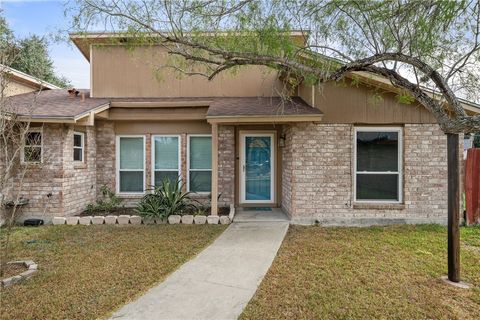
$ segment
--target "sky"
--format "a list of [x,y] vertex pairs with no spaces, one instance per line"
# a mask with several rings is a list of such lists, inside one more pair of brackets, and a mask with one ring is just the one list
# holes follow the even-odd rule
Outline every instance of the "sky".
[[[60,32],[68,28],[68,20],[64,15],[64,2],[59,0],[0,0],[0,6],[7,21],[17,37],[21,38],[34,34],[41,36],[49,36]],[[54,63],[57,74],[66,76],[76,88],[90,88],[89,63],[83,56],[78,49],[67,40],[59,42],[51,41],[49,48],[51,57]],[[63,35],[67,35],[67,31],[63,31]]]

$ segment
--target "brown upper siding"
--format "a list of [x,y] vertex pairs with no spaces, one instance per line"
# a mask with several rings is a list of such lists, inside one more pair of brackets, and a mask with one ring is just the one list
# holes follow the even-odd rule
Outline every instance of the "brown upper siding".
[[[378,124],[426,123],[436,123],[434,117],[422,106],[416,103],[410,105],[397,103],[395,94],[363,85],[356,86],[349,84],[327,83],[321,87],[315,86],[313,92],[311,86],[303,84],[298,88],[298,95],[308,103],[313,104],[324,113],[322,123],[332,124],[337,123]],[[375,93],[379,94],[381,98],[379,101],[373,102]],[[312,93],[315,94],[312,100]]]
[[269,70],[264,67],[245,67],[235,74],[228,72],[221,73],[212,82],[201,76],[182,76],[173,70],[164,68],[157,72],[159,66],[168,64],[168,54],[160,47],[138,47],[132,50],[120,46],[110,45],[106,46],[92,46],[91,61],[92,96],[97,97],[204,97],[227,96],[233,97],[254,96],[277,96],[283,85],[277,76],[277,72]]

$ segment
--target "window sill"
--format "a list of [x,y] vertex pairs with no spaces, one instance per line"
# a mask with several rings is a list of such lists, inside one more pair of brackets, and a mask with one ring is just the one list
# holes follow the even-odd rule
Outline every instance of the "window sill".
[[402,203],[358,203],[358,202],[353,204],[353,209],[362,209],[383,210],[404,210],[406,206]]
[[117,193],[116,196],[122,199],[130,199],[141,198],[141,197],[145,196],[146,193]]
[[87,165],[86,164],[82,162],[77,162],[79,163],[74,162],[74,169],[86,169],[87,167]]
[[23,162],[22,161],[21,166],[26,167],[29,169],[38,169],[43,167],[43,162]]

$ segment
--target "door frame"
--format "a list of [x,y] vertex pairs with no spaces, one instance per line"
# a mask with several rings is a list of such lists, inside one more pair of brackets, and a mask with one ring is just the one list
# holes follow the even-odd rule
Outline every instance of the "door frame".
[[[276,203],[276,131],[272,130],[250,130],[246,131],[239,131],[239,166],[238,170],[239,174],[239,205],[248,204],[267,204],[271,205]],[[267,200],[245,200],[245,172],[244,168],[245,162],[245,138],[249,136],[260,137],[270,137],[271,139],[270,151],[271,151],[270,159],[271,167],[271,180],[270,191],[271,199],[266,201]]]

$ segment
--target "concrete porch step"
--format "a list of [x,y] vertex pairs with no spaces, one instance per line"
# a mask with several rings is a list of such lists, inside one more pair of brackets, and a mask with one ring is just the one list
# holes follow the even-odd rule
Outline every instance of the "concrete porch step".
[[251,210],[243,208],[237,208],[236,213],[234,217],[233,222],[289,222],[290,220],[288,216],[279,208],[273,208],[269,211],[259,210]]

